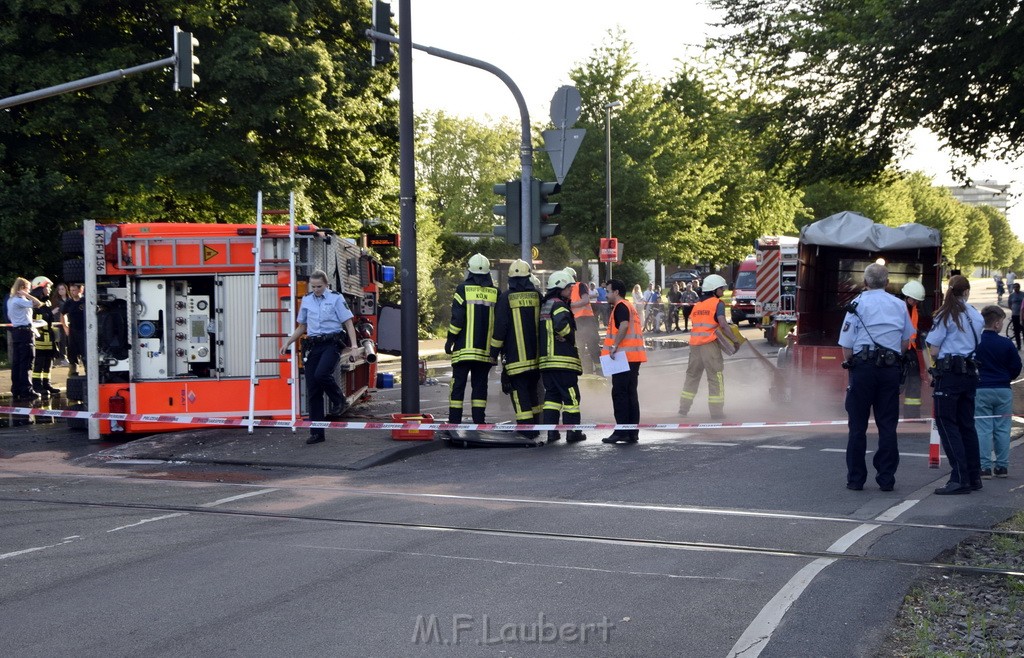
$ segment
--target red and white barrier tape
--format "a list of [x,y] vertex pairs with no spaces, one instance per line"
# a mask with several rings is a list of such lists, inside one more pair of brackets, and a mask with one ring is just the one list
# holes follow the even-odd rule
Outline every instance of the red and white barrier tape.
[[[533,425],[452,423],[407,421],[403,422],[319,421],[297,420],[294,424],[288,420],[255,419],[252,425],[258,427],[356,429],[385,430],[422,430],[509,431],[626,430],[743,429],[830,426],[847,426],[848,420],[827,420],[678,423],[654,423],[628,424],[606,423],[554,424],[537,424]],[[71,418],[189,425],[210,425],[240,427],[249,427],[248,418],[186,415],[127,414],[33,408],[0,407],[0,414],[8,414],[69,419]],[[932,423],[932,418],[901,418],[899,423]],[[1002,416],[979,416],[975,418],[998,418]]]

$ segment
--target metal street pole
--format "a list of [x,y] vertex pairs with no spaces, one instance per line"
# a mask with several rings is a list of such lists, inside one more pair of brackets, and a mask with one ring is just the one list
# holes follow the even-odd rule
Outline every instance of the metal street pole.
[[[423,51],[433,56],[464,64],[487,71],[499,77],[505,84],[512,94],[520,111],[521,121],[520,161],[521,167],[521,258],[531,264],[532,234],[530,216],[530,183],[533,173],[533,154],[531,130],[528,109],[523,95],[518,87],[508,74],[490,63],[446,50],[413,43],[400,23],[399,38],[372,30],[364,32],[368,38],[377,39],[399,44],[400,50],[400,80],[403,76],[401,53],[403,47]],[[402,0],[404,8],[407,0]],[[411,100],[411,90],[408,95]]]
[[[605,105],[606,115],[606,237],[610,239],[612,236],[612,199],[611,176],[611,134],[610,130],[611,122],[611,112],[613,108],[617,108],[622,106],[622,101],[615,101]],[[606,266],[606,280],[612,279],[612,269],[613,265],[612,261],[607,261]]]
[[400,220],[401,242],[400,250],[401,270],[400,288],[403,307],[400,320],[401,332],[400,342],[401,348],[402,399],[401,406],[404,414],[415,414],[420,412],[418,365],[418,291],[416,266],[417,260],[415,189],[415,157],[412,71],[411,0],[400,0],[399,5],[399,92],[400,162]]

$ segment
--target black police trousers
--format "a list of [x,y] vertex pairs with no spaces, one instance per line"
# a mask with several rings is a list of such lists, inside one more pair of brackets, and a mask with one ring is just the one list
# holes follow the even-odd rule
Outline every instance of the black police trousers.
[[[335,371],[340,359],[340,349],[335,341],[324,341],[308,347],[304,359],[304,370],[306,385],[309,420],[313,422],[325,420],[324,395],[325,393],[333,405],[341,405],[345,399],[343,392],[335,378]],[[322,437],[325,433],[324,428],[310,428],[310,436]]]
[[899,462],[897,435],[900,402],[899,393],[901,370],[900,365],[880,366],[871,361],[860,361],[850,370],[845,405],[848,416],[848,440],[846,456],[848,470],[847,481],[850,485],[863,486],[867,478],[866,456],[866,438],[870,413],[874,411],[875,423],[878,433],[878,447],[873,459],[877,484],[882,487],[892,487],[895,482],[895,475]]
[[975,401],[978,378],[973,374],[949,372],[941,372],[936,380],[933,396],[936,423],[942,446],[952,469],[950,481],[966,486],[980,482],[980,456],[979,441],[975,425]]
[[30,371],[32,370],[35,353],[34,342],[34,337],[30,329],[26,327],[13,327],[12,332],[12,352],[10,356],[12,384],[12,396],[16,399],[29,397],[33,391],[30,379]]

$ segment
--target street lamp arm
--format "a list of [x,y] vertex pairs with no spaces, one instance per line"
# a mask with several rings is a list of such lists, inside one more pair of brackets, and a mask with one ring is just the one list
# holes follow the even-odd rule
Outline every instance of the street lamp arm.
[[[495,75],[506,84],[516,101],[521,115],[521,142],[520,149],[521,171],[521,184],[523,190],[528,190],[532,176],[533,156],[532,139],[528,109],[523,94],[510,76],[497,67],[485,61],[437,48],[414,43],[411,47],[434,56],[485,70]],[[531,253],[532,238],[530,232],[530,222],[523,220],[522,225],[521,248],[521,258],[527,262],[532,262]],[[369,29],[364,33],[368,38],[400,44],[400,38],[392,35]],[[522,196],[521,217],[529,219],[530,215],[530,195],[525,192]]]

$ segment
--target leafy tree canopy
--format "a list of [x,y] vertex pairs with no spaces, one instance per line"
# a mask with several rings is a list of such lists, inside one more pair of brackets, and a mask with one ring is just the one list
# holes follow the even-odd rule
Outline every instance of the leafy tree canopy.
[[712,0],[712,6],[722,10],[729,34],[718,41],[745,64],[746,72],[776,85],[779,96],[773,116],[792,128],[792,141],[776,143],[774,160],[800,162],[799,174],[803,180],[841,179],[862,180],[882,171],[892,160],[908,130],[923,124],[955,150],[973,158],[1020,155],[1024,150],[1024,88],[1019,84],[1024,73],[1024,20],[1018,0],[874,0]]
[[170,71],[148,72],[86,90],[12,108],[0,114],[0,246],[7,256],[0,275],[59,271],[59,248],[52,241],[35,251],[25,247],[22,235],[54,236],[87,218],[121,221],[253,221],[256,191],[263,190],[269,205],[284,204],[288,191],[296,191],[302,218],[347,234],[357,233],[361,220],[377,217],[396,222],[397,105],[389,96],[396,83],[396,66],[370,68],[367,42],[361,35],[370,22],[370,3],[324,0],[289,3],[261,0],[239,3],[226,0],[98,0],[91,2],[45,2],[41,0],[0,0],[0,96],[4,97],[166,57],[171,53],[171,27],[176,24],[198,37],[201,81],[194,91],[172,92]]

